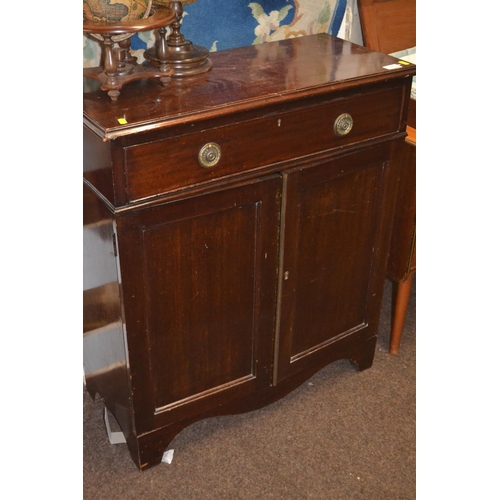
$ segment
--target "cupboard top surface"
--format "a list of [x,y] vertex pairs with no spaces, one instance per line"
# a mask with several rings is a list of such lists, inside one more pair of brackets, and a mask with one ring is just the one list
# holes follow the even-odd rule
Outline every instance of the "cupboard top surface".
[[156,80],[141,80],[127,84],[116,102],[111,101],[106,92],[100,90],[98,82],[85,78],[83,99],[84,123],[100,136],[108,139],[177,124],[222,116],[230,112],[241,111],[266,105],[291,101],[305,94],[312,95],[353,87],[362,84],[413,76],[416,68],[411,65],[389,70],[383,67],[398,62],[393,57],[371,51],[364,47],[325,34],[321,34],[222,51],[209,54],[213,64],[212,70],[205,74],[183,79],[174,79],[165,88]]

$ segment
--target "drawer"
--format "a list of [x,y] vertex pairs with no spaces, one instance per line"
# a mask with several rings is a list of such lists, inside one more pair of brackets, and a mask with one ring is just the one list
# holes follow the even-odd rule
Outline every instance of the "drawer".
[[323,104],[267,116],[230,125],[217,127],[143,144],[125,147],[125,176],[128,201],[134,201],[191,185],[203,183],[282,161],[293,159],[323,151],[342,147],[397,131],[400,124],[400,109],[403,98],[403,87],[340,99]]

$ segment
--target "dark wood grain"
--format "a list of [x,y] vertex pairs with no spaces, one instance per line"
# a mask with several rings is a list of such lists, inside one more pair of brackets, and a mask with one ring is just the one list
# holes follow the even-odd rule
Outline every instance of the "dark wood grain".
[[145,432],[208,409],[235,394],[247,393],[271,384],[276,286],[278,225],[281,183],[278,177],[268,179],[190,199],[144,209],[118,219],[118,229],[121,235],[121,258],[125,307],[128,312],[128,333],[131,371],[134,389],[138,431]]
[[393,279],[397,281],[404,281],[408,278],[409,274],[416,271],[415,248],[416,242],[416,145],[406,141],[401,154],[401,162],[404,167],[402,168],[397,201],[391,246],[388,264],[388,275]]
[[[127,198],[131,201],[154,195],[186,185],[203,182],[277,162],[301,157],[313,153],[342,147],[365,140],[383,136],[398,131],[400,124],[400,112],[398,104],[402,101],[404,88],[400,87],[356,97],[346,98],[301,109],[219,127],[210,128],[197,133],[186,134],[151,143],[128,147],[125,151]],[[208,142],[216,142],[221,148],[222,154],[221,159],[215,167],[207,169],[201,168],[197,160],[200,149]],[[347,111],[353,118],[355,125],[351,133],[344,137],[338,137],[332,132],[336,117]]]
[[[133,460],[141,470],[159,462],[171,439],[189,424],[206,417],[249,411],[278,400],[330,362],[349,358],[360,370],[369,368],[373,361],[399,173],[398,156],[403,145],[413,65],[393,71],[382,68],[394,59],[326,35],[319,35],[213,54],[213,71],[162,90],[151,81],[130,83],[116,103],[110,103],[102,92],[90,89],[84,96],[84,220],[87,278],[84,294],[85,364],[89,392],[100,395],[123,429]],[[218,142],[222,155],[215,167],[203,168],[198,161],[198,152],[206,142]],[[335,135],[334,122],[341,112],[351,114],[354,128],[344,137]],[[120,116],[128,123],[117,124]]]
[[[387,161],[391,154],[389,145],[385,144],[292,172],[287,176],[286,195],[291,202],[287,205],[285,217],[286,228],[282,277],[281,321],[279,335],[279,360],[276,379],[280,380],[317,363],[319,359],[332,356],[337,347],[336,342],[348,335],[359,333],[360,338],[369,339],[377,334],[377,310],[369,307],[373,299],[366,299],[381,294],[380,284],[373,271],[381,265],[374,261],[386,252],[387,244],[382,227],[384,221],[379,214],[388,210],[382,206],[394,197],[395,183],[388,184]],[[393,190],[392,194],[385,191],[383,187]]]
[[[416,271],[416,99],[410,99],[407,118],[409,139],[402,150],[399,159],[401,164],[400,173],[401,177],[398,195],[395,221],[388,264],[388,275],[394,282],[394,302],[390,352],[395,355],[398,351],[413,278]],[[416,0],[359,0],[360,16],[365,44],[368,48],[386,53],[409,49],[416,46]]]
[[[83,95],[84,122],[101,136],[111,138],[159,128],[164,128],[188,121],[192,123],[201,120],[227,114],[229,104],[232,113],[274,103],[283,104],[304,95],[324,94],[329,91],[355,87],[366,77],[372,82],[398,79],[412,72],[407,68],[388,70],[383,67],[396,61],[390,56],[376,53],[355,44],[323,34],[223,51],[211,54],[213,69],[205,74],[184,79],[175,79],[169,88],[163,88],[160,84],[147,80],[129,84],[123,91],[117,103],[111,103],[105,93],[90,85],[89,91]],[[120,126],[119,120],[125,119],[127,123]]]
[[382,53],[388,54],[408,49],[416,46],[416,0],[358,0],[358,5],[364,42],[365,46]]

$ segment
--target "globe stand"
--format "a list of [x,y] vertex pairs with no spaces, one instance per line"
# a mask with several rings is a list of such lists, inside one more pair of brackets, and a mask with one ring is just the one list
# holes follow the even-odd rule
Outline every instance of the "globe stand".
[[[175,15],[175,20],[170,26],[172,31],[167,40],[167,47],[168,59],[173,72],[172,77],[179,77],[190,76],[208,72],[212,67],[212,63],[208,57],[209,51],[205,48],[194,44],[190,41],[185,39],[180,30],[183,11],[183,4],[179,1],[173,1],[169,4]],[[150,61],[151,65],[157,67],[160,63],[158,56],[153,49],[148,49],[145,53],[145,58]]]
[[131,42],[130,37],[129,37],[124,40],[122,40],[118,42],[118,46],[123,50],[123,61],[126,63],[133,64],[137,64],[137,57],[133,56],[130,54],[130,50]]
[[[167,44],[165,36],[167,28],[177,16],[170,7],[155,5],[146,19],[117,23],[109,23],[84,19],[83,24],[83,31],[92,35],[101,40],[104,46],[104,65],[96,68],[85,68],[83,72],[84,77],[89,77],[98,80],[101,84],[100,89],[107,92],[112,101],[116,101],[123,86],[132,81],[144,78],[159,78],[162,84],[166,85],[170,80],[174,70],[169,65]],[[158,63],[155,67],[147,64],[138,65],[136,59],[130,55],[130,37],[136,32],[158,29],[159,39],[154,49]],[[131,35],[116,43],[116,36]]]

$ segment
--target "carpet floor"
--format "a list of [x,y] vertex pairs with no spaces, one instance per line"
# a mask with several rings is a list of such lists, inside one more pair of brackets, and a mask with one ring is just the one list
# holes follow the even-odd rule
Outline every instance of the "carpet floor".
[[246,414],[211,418],[193,424],[175,437],[169,448],[174,450],[172,464],[162,464],[140,473],[132,460],[125,444],[111,445],[108,440],[103,420],[103,404],[94,401],[83,391],[83,496],[85,500],[160,500],[203,500],[332,499],[403,500],[416,498],[416,280],[413,286],[399,355],[388,354],[391,311],[391,283],[386,281],[375,360],[371,368],[360,372],[348,361],[337,361],[326,367],[285,398],[263,409]]

